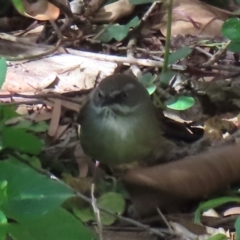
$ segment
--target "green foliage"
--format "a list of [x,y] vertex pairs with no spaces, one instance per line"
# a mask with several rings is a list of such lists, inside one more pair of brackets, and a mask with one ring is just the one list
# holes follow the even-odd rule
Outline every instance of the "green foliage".
[[167,107],[174,110],[184,110],[188,109],[194,105],[195,103],[195,99],[193,97],[187,96],[181,96],[177,97],[174,97],[164,102]]
[[6,148],[6,147],[12,149],[25,153],[32,154],[38,155],[42,150],[43,144],[37,137],[32,134],[26,132],[26,130],[22,129],[10,128],[12,127],[7,127],[2,130],[2,146]]
[[5,225],[8,221],[5,215],[1,210],[0,213],[0,226],[3,225]]
[[[87,228],[75,217],[60,206],[71,197],[75,196],[71,188],[63,184],[44,175],[37,173],[35,170],[18,160],[18,156],[22,160],[37,168],[41,168],[41,162],[37,156],[41,151],[43,147],[43,141],[33,134],[47,131],[48,126],[45,122],[35,123],[20,117],[17,122],[12,121],[11,126],[4,125],[7,120],[9,124],[12,118],[19,117],[14,107],[4,106],[0,106],[0,139],[2,144],[2,148],[6,149],[8,153],[14,150],[15,158],[11,157],[7,159],[0,161],[0,240],[5,240],[7,235],[11,236],[13,239],[22,240],[49,240],[56,239],[60,240],[73,239],[96,239],[94,234]],[[7,219],[11,219],[10,223]]]
[[150,95],[154,93],[156,89],[156,85],[153,83],[154,79],[154,78],[151,73],[147,73],[143,75],[139,78],[139,80],[147,90],[149,94]]
[[238,217],[236,221],[234,226],[235,226],[237,238],[235,239],[239,240],[240,238],[240,217]]
[[234,42],[232,41],[228,46],[228,51],[230,51],[236,53],[240,52],[240,42]]
[[21,0],[12,0],[12,2],[15,8],[20,14],[24,14],[25,11]]
[[8,106],[0,105],[0,123],[4,122],[9,119],[19,116],[19,114],[17,114],[14,107],[12,106]]
[[1,142],[0,144],[1,148],[7,148],[19,151],[25,153],[32,154],[36,155],[40,153],[43,147],[43,142],[30,132],[43,132],[47,131],[48,126],[45,122],[35,123],[31,121],[27,120],[23,121],[19,121],[17,124],[10,126],[6,126],[5,123],[6,121],[19,116],[15,111],[14,107],[6,106],[1,105],[0,108],[0,132],[1,136],[0,138]]
[[224,23],[222,26],[222,34],[231,41],[230,45],[228,46],[228,50],[234,52],[240,52],[240,19],[235,17],[233,18],[231,18],[224,22]]
[[[125,208],[125,201],[122,196],[118,193],[112,192],[108,192],[100,197],[97,201],[98,205],[103,208],[112,212],[112,213],[121,214],[124,212]],[[113,224],[116,220],[116,219],[117,218],[102,211],[100,212],[101,218],[101,220],[104,225],[109,225]]]
[[3,83],[4,85],[5,77],[6,79],[7,67],[6,60],[4,58],[0,58],[0,88],[1,90]]
[[165,85],[169,85],[169,82],[174,78],[177,73],[177,72],[169,70],[165,72],[163,72],[161,73],[159,79],[160,77],[160,82],[164,84]]
[[228,240],[229,239],[225,234],[219,233],[217,234],[216,234],[207,239],[208,240]]
[[224,24],[222,26],[222,34],[227,38],[233,41],[240,41],[240,19],[235,17],[233,18],[231,18],[224,22]]
[[189,47],[184,47],[182,48],[181,48],[170,54],[169,55],[168,60],[168,64],[173,64],[184,58],[185,58],[191,54],[192,53],[192,49]]
[[200,221],[201,213],[210,209],[215,208],[222,205],[226,203],[233,202],[240,202],[240,197],[221,197],[219,198],[211,199],[205,202],[201,203],[200,204],[196,211],[195,210],[195,215],[194,219],[195,223],[200,223]]
[[58,208],[43,215],[32,219],[27,218],[18,222],[18,224],[9,223],[6,228],[10,236],[11,236],[15,239],[20,240],[51,240],[55,239],[62,240],[70,239],[73,240],[77,240],[81,239],[88,240],[96,239],[96,236],[87,228],[78,221],[69,213],[65,210],[61,208]]
[[138,17],[134,17],[129,23],[125,25],[117,25],[119,24],[112,25],[108,27],[106,25],[104,26],[108,28],[106,30],[99,38],[99,40],[103,42],[108,42],[114,39],[117,41],[122,41],[128,34],[130,28],[135,27],[139,24],[139,19]]
[[[70,239],[94,239],[94,234],[69,213],[60,207],[63,202],[70,197],[74,196],[72,190],[66,186],[55,180],[51,179],[46,176],[39,174],[31,168],[13,159],[7,159],[7,160],[0,162],[0,239],[4,239],[7,233],[15,239],[20,240],[41,240],[43,239],[48,240],[57,239],[63,240]],[[8,217],[17,222],[8,222]]]
[[[98,206],[110,211],[111,212],[117,214],[121,214],[124,212],[125,208],[125,201],[122,195],[118,193],[114,192],[109,192],[104,194],[97,199],[97,202]],[[92,208],[93,207],[86,207],[74,206],[73,209],[74,214],[84,222],[95,221],[96,221]],[[107,226],[112,224],[116,221],[116,217],[113,216],[108,214],[101,210],[100,213],[101,218],[101,222],[102,224]]]
[[35,123],[29,120],[24,120],[20,121],[11,127],[14,128],[18,128],[27,130],[33,132],[38,133],[45,132],[47,131],[49,126],[48,125],[47,123],[42,121],[43,122],[39,122]]
[[7,216],[13,218],[17,220],[28,217],[38,216],[55,209],[61,205],[66,199],[74,195],[71,189],[54,180],[50,179],[46,176],[38,174],[34,170],[27,166],[19,162],[14,159],[8,159],[8,160],[0,162],[0,182],[6,181],[5,187],[1,189],[3,201],[1,201],[0,208]]

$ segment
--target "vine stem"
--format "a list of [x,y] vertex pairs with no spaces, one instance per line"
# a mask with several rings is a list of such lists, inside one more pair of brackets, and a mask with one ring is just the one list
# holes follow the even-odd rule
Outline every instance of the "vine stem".
[[168,68],[169,51],[170,47],[171,35],[172,16],[172,10],[173,4],[173,0],[168,0],[167,7],[167,30],[166,37],[165,48],[164,61],[162,69],[162,73],[166,72]]

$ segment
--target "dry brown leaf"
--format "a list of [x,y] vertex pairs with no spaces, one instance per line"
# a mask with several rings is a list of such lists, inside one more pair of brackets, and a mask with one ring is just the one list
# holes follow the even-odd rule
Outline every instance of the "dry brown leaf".
[[[206,37],[214,37],[221,36],[221,27],[223,23],[232,13],[209,5],[205,3],[201,2],[197,0],[174,0],[173,4],[172,21],[172,33],[171,31],[172,36],[181,35],[188,35]],[[166,36],[167,26],[166,27],[167,18],[167,14],[165,9],[164,14],[160,23],[159,22],[151,26],[151,29],[160,29],[164,36]],[[158,19],[161,17],[159,15],[155,17]]]
[[240,207],[232,207],[228,209],[223,213],[224,216],[235,215],[240,215]]
[[62,100],[62,106],[68,109],[75,111],[75,112],[79,112],[80,110],[80,104],[69,102],[71,101]]
[[117,1],[106,5],[99,10],[94,16],[91,20],[93,22],[113,22],[129,15],[132,13],[135,7],[134,5],[130,4],[128,0],[119,0]]
[[52,137],[56,134],[59,124],[59,122],[61,114],[61,100],[59,99],[53,99],[51,100],[55,103],[54,104],[52,112],[52,116],[49,127],[48,134],[48,135]]
[[22,3],[24,7],[25,11],[25,16],[39,20],[45,21],[46,20],[55,20],[59,17],[60,11],[57,7],[50,3],[46,0],[38,0],[33,2],[28,0],[22,0]]
[[184,214],[179,214],[178,216],[174,215],[167,215],[166,218],[169,222],[173,222],[173,221],[178,223],[183,226],[187,229],[193,233],[197,235],[203,235],[207,233],[206,230],[206,228],[204,226],[197,224],[192,221],[193,216],[191,216]]
[[234,125],[234,123],[227,120],[222,119],[218,116],[216,116],[211,118],[210,118],[205,122],[204,127],[204,136],[209,138],[213,140],[218,140],[222,139],[223,135],[223,131],[225,131],[229,133],[231,133],[238,128]]
[[30,117],[33,121],[38,122],[49,120],[52,118],[52,112],[46,112],[42,113],[33,113]]
[[17,113],[21,115],[28,115],[28,110],[26,105],[19,105],[16,110],[16,114]]
[[154,210],[158,206],[168,207],[172,204],[177,204],[182,201],[201,198],[210,195],[232,183],[236,182],[240,180],[240,163],[239,159],[240,153],[240,144],[222,147],[196,156],[186,158],[182,160],[152,167],[139,169],[130,170],[124,178],[125,184],[131,195],[132,199],[140,213],[145,214]]
[[68,128],[69,124],[65,125],[59,125],[57,130],[56,133],[53,138],[54,140],[58,140],[66,130]]

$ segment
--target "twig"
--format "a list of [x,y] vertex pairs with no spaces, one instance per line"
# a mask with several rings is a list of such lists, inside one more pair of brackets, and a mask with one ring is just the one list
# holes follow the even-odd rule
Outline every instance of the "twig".
[[214,56],[200,47],[196,46],[195,49],[200,52],[211,58]]
[[103,240],[103,234],[101,221],[100,212],[97,206],[96,199],[94,195],[95,185],[96,184],[92,183],[91,188],[91,196],[92,204],[91,202],[93,209],[94,213],[97,220],[98,232],[99,240]]
[[160,216],[166,225],[169,229],[170,232],[173,232],[173,230],[171,226],[165,217],[162,213],[158,207],[157,210],[157,211]]
[[222,56],[222,55],[226,53],[227,49],[227,48],[231,42],[231,40],[228,40],[226,44],[218,51],[205,63],[202,65],[207,66],[208,66],[212,65],[219,60]]
[[148,10],[144,15],[141,20],[141,22],[145,22],[148,18],[153,10],[156,6],[157,5],[161,2],[163,1],[154,1],[151,6]]
[[[135,59],[134,53],[135,51],[136,43],[137,41],[135,37],[132,37],[128,43],[127,48],[127,57],[130,59]],[[134,64],[133,63],[130,67],[133,73],[137,78],[141,77],[142,74],[140,69],[138,65]]]
[[40,99],[49,100],[50,102],[49,98],[59,99],[68,101],[74,103],[78,104],[82,104],[82,101],[70,98],[66,96],[60,95],[62,94],[53,93],[35,94],[24,94],[17,93],[13,94],[0,94],[0,99],[3,98],[11,98],[11,99],[15,97],[27,98],[34,99]]
[[203,65],[197,66],[193,66],[190,64],[189,64],[186,66],[201,68],[214,69],[218,70],[222,70],[231,72],[235,71],[233,72],[240,72],[240,68],[238,66],[226,65],[208,65],[210,66]]
[[[67,49],[67,51],[71,54],[73,54],[84,57],[91,58],[98,60],[114,62],[119,63],[134,64],[142,66],[152,67],[156,67],[160,68],[164,65],[162,64],[164,63],[156,61],[148,59],[138,59],[136,58],[130,59],[126,57],[122,57],[111,55],[101,54],[88,52],[82,51],[78,51],[70,49]],[[175,70],[184,71],[186,68],[186,66],[176,65],[177,64],[173,64],[168,66],[170,70],[171,69]]]
[[[72,12],[68,6],[64,4],[59,1],[55,0],[49,0],[47,1],[51,3],[60,9],[65,16],[65,21],[61,27],[60,27],[59,31],[57,30],[57,32],[54,26],[53,26],[59,38],[59,32],[61,33],[69,26],[69,28],[72,23],[74,18],[74,17]],[[49,42],[54,38],[54,34],[48,38],[46,42],[48,43]],[[62,39],[60,36],[59,40]]]
[[45,104],[44,101],[36,100],[28,100],[30,101],[25,100],[27,101],[12,102],[9,103],[9,102],[6,103],[0,102],[0,106],[14,106],[23,104],[27,105],[38,104]]

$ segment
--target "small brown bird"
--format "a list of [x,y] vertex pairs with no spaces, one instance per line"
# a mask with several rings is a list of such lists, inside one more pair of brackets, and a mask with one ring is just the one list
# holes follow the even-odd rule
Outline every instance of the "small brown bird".
[[154,107],[147,91],[138,80],[130,76],[122,74],[116,74],[107,77],[101,81],[99,85],[91,92],[88,99],[80,112],[78,120],[81,126],[80,139],[83,149],[86,154],[99,161],[108,165],[115,165],[137,161],[153,161],[158,159],[174,145],[162,136],[162,132],[159,126]]

